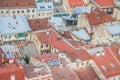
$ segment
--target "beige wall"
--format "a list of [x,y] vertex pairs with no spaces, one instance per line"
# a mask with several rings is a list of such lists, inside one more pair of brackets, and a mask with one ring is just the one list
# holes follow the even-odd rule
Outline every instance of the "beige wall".
[[46,11],[37,11],[36,14],[37,16],[35,17],[40,18],[48,18],[53,16],[53,10],[48,11],[50,10]]
[[11,9],[3,8],[1,9],[0,10],[0,16],[11,16],[16,15],[16,16],[20,15],[24,15],[29,19],[35,19],[36,17],[36,9],[34,8],[25,8],[21,9],[23,8],[19,9],[15,8]]
[[25,40],[30,41],[30,32],[28,32],[24,34],[27,34],[26,38],[18,38],[18,34],[14,34],[2,36],[2,42],[9,42],[16,41],[23,40],[27,39]]

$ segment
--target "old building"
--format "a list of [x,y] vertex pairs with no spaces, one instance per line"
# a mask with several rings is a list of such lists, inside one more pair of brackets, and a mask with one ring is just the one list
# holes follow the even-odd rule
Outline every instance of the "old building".
[[36,10],[36,5],[35,0],[23,0],[19,1],[13,0],[14,1],[9,0],[5,1],[6,0],[1,0],[0,3],[0,16],[4,17],[5,16],[12,16],[16,15],[14,16],[20,15],[24,15],[25,16],[29,19],[35,19],[36,17],[36,12],[35,8]]
[[28,41],[31,41],[31,29],[25,16],[11,16],[9,17],[0,17],[0,21],[1,19],[0,24],[0,29],[1,41],[2,45],[4,43],[8,43],[11,42],[9,43],[14,42],[20,44],[24,43]]

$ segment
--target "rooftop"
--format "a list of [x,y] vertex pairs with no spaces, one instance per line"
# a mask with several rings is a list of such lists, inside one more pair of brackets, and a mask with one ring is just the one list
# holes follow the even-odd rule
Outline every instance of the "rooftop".
[[[34,65],[30,64],[26,66],[24,66],[24,68],[25,74],[28,79],[30,78],[34,78],[39,76],[44,75],[50,74],[46,68],[45,67],[39,68],[41,67],[35,67]],[[35,71],[36,68],[37,71]]]
[[18,65],[14,64],[8,64],[5,66],[6,65],[0,66],[0,79],[3,80],[11,80],[12,77],[15,76],[15,80],[25,80],[24,77],[24,73],[23,69],[21,69]]
[[18,45],[2,45],[1,47],[0,45],[0,49],[2,49],[2,50],[5,54],[7,58],[7,59],[12,58],[20,58],[21,56],[20,52],[17,46]]
[[114,7],[114,3],[113,0],[108,0],[110,1],[106,0],[92,0],[92,2],[98,6],[100,8],[109,8]]
[[[73,62],[77,60],[78,58],[80,61],[84,61],[92,59],[91,58],[91,57],[86,50],[77,50],[79,51],[75,51],[67,53],[68,56]],[[73,54],[74,54],[74,55],[73,56]]]
[[72,34],[78,38],[86,41],[89,40],[90,40],[90,36],[89,35],[86,31],[85,29],[78,29],[80,30],[71,31]]
[[110,48],[112,52],[119,62],[120,64],[120,46],[111,46]]
[[49,24],[48,19],[49,18],[44,18],[40,19],[36,19],[28,20],[30,26],[33,31],[42,30],[53,28],[51,27],[53,26]]
[[58,60],[58,58],[57,54],[53,53],[50,53],[46,54],[40,54],[33,57],[42,62],[44,59],[44,62],[48,63],[50,61],[54,60]]
[[38,31],[36,31],[35,34],[38,38],[41,43],[48,43],[54,47],[55,48],[61,51],[70,51],[74,50],[74,48],[67,40],[63,38],[59,35],[58,35],[56,31],[52,29],[48,29],[50,30]]
[[74,70],[79,78],[79,80],[101,80],[95,71],[91,66],[86,66],[88,67],[77,69],[78,70]]
[[53,76],[53,80],[80,80],[78,78],[72,70],[65,66],[63,67],[57,66],[55,66],[51,68],[52,76]]
[[86,6],[86,4],[82,1],[84,0],[68,0],[68,2],[71,8],[79,7]]
[[93,25],[97,25],[101,24],[105,22],[112,22],[114,20],[113,17],[108,14],[104,13],[104,12],[97,8],[94,10],[94,11],[88,14],[88,19],[90,24]]
[[113,35],[120,34],[120,23],[112,23],[114,24],[106,25],[105,28],[109,33]]
[[55,15],[57,13],[67,13],[64,6],[56,6],[54,10]]
[[0,17],[0,33],[3,35],[13,34],[24,33],[30,31],[31,31],[31,29],[25,16],[12,16],[14,17],[11,16],[9,17]]
[[77,14],[90,13],[91,13],[92,6],[88,5],[90,6],[87,6],[77,7],[74,9],[74,13]]
[[13,1],[9,0],[0,0],[0,8],[25,8],[36,7],[36,5],[35,0],[11,0]]
[[120,74],[120,70],[119,72],[120,66],[116,61],[112,55],[110,50],[107,46],[105,49],[104,47],[105,53],[105,55],[101,56],[97,56],[93,55],[93,57],[92,55],[93,59],[100,70],[105,77],[107,78]]

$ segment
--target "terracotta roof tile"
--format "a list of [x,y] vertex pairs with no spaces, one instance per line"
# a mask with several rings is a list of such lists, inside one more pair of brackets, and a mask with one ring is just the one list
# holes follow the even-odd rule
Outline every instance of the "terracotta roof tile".
[[111,18],[113,17],[105,13],[99,9],[98,8],[96,9],[92,12],[89,14],[88,15],[88,19],[90,24],[93,25],[97,25],[101,24],[105,22],[111,22],[115,19]]
[[70,7],[73,8],[77,7],[86,6],[86,4],[82,1],[84,0],[68,0],[69,4]]
[[100,80],[99,76],[97,75],[95,71],[91,66],[86,66],[88,67],[81,68],[77,70],[74,70],[79,78],[79,80]]
[[[86,50],[77,50],[79,51],[75,51],[68,53],[67,52],[68,57],[73,61],[77,60],[75,59],[81,59],[79,60],[84,61],[92,59],[92,58],[88,53]],[[73,56],[73,54],[74,54],[74,55]]]
[[11,75],[15,75],[15,80],[25,80],[24,77],[24,73],[23,69],[22,69],[18,66],[15,64],[14,64],[7,66],[8,67],[4,66],[0,67],[0,79],[3,80],[10,80],[11,79]]
[[57,54],[53,53],[50,53],[46,54],[40,54],[36,56],[33,57],[35,58],[42,62],[43,58],[46,63],[47,63],[51,60],[58,60],[58,58]]
[[55,67],[51,67],[52,75],[53,76],[53,80],[78,80],[78,78],[73,71],[69,69],[69,68],[65,66],[61,68],[60,66],[53,66]]
[[98,57],[95,55],[93,55],[93,58],[96,64],[100,70],[103,74],[105,77],[106,75],[106,79],[107,78],[120,74],[120,66],[113,57],[112,54],[111,54],[109,49],[108,48],[104,48],[105,52],[105,55],[103,56],[98,56]]
[[97,6],[98,4],[98,7],[105,7],[114,6],[114,4],[113,0],[91,0],[96,3]]
[[11,0],[13,1],[9,0],[0,0],[0,8],[25,8],[32,7],[36,7],[36,5],[35,0]]
[[53,28],[51,27],[53,26],[49,24],[48,19],[49,18],[44,18],[40,19],[36,19],[28,20],[30,26],[33,31],[42,30]]
[[113,53],[118,60],[120,64],[120,53],[119,55],[120,46],[111,46],[110,48]]
[[56,31],[52,29],[48,29],[50,30],[46,30],[39,32],[41,31],[36,31],[35,34],[38,38],[40,42],[44,43],[48,43],[54,47],[55,48],[61,51],[69,51],[67,52],[72,51],[74,50],[73,45],[72,47],[69,43],[65,42],[67,41],[65,40],[59,35],[58,35]]
[[26,65],[28,66],[24,66],[24,68],[25,74],[28,79],[31,78],[38,77],[38,75],[44,75],[49,74],[48,70],[45,68],[44,67],[40,69],[40,70],[35,72],[34,70],[36,67],[34,65],[30,64]]

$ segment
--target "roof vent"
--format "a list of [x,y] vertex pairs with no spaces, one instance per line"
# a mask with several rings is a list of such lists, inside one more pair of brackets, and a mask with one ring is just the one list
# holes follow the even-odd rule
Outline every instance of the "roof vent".
[[103,65],[100,67],[105,71],[107,71],[107,68]]
[[18,21],[16,21],[16,24],[18,24]]
[[16,18],[15,14],[14,16],[13,16],[15,20]]
[[116,66],[112,63],[110,63],[110,66],[113,68]]
[[15,27],[12,28],[15,29]]

